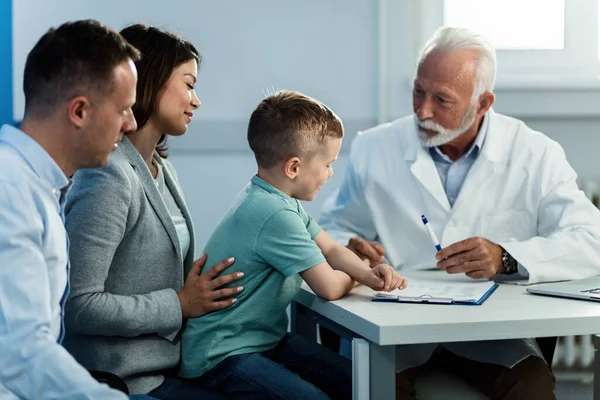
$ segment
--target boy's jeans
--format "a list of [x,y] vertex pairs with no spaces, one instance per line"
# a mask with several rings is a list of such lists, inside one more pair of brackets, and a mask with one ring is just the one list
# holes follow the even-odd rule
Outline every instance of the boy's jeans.
[[[207,400],[226,400],[226,398],[220,394],[201,386],[195,385],[186,380],[176,378],[166,377],[164,382],[157,388],[150,392],[147,399],[168,400],[196,399]],[[146,400],[144,397],[139,400]]]
[[316,343],[294,334],[287,334],[274,349],[263,352],[231,356],[220,363],[210,371],[195,380],[199,384],[216,390],[231,399],[274,399],[299,400],[352,399],[352,368],[351,361]]
[[157,388],[152,391],[148,394],[143,394],[129,395],[129,400],[175,400],[190,399],[213,400],[226,400],[225,397],[215,392],[201,386],[192,384],[186,380],[166,377],[164,382]]

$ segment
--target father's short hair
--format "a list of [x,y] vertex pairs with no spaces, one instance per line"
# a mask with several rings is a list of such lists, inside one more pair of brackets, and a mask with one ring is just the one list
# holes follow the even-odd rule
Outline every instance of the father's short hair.
[[343,137],[343,125],[339,117],[329,108],[317,100],[298,92],[292,91],[279,91],[263,100],[252,113],[249,122],[247,136],[250,147],[254,153],[258,166],[262,168],[271,168],[278,163],[294,156],[303,157],[312,157],[327,140]]
[[113,71],[116,66],[128,60],[139,61],[140,52],[131,45],[116,31],[94,20],[81,20],[62,24],[57,28],[51,28],[42,36],[28,55],[25,66],[23,88],[25,96],[25,114],[43,117],[53,114],[61,104],[78,95],[85,95],[99,101],[111,93],[115,86]]

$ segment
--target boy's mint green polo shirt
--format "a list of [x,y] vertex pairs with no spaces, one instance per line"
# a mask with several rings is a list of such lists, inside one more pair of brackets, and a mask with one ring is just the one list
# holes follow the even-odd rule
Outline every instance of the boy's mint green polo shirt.
[[222,274],[238,271],[244,272],[244,277],[230,286],[242,285],[244,289],[238,297],[238,301],[228,308],[187,320],[182,335],[182,361],[180,376],[188,378],[201,376],[226,358],[233,355],[261,352],[274,348],[286,333],[288,324],[286,309],[298,292],[302,281],[298,273],[324,262],[325,258],[313,239],[322,229],[304,210],[299,201],[286,195],[255,175],[249,184],[238,196],[234,204],[220,222],[204,249],[208,259],[202,273],[206,273],[209,267],[226,258],[233,256],[237,261]]

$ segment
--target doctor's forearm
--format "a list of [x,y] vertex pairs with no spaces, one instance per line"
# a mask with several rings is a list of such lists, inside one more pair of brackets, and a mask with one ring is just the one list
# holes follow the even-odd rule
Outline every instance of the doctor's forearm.
[[600,274],[600,258],[598,254],[600,246],[600,240],[595,239],[596,236],[582,231],[573,231],[569,232],[558,232],[546,237],[534,237],[521,242],[513,242],[502,244],[529,273],[529,283],[534,283],[561,280],[582,279]]

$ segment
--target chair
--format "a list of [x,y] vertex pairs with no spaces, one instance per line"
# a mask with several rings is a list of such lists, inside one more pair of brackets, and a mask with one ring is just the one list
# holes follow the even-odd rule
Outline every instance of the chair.
[[[489,400],[489,398],[477,390],[462,381],[442,372],[434,371],[425,374],[419,377],[415,383],[415,388],[419,398],[425,400],[445,400],[450,399],[473,400]],[[542,338],[536,338],[537,343],[546,362],[551,368],[554,353],[557,341],[557,337],[546,337]]]
[[107,384],[111,388],[118,390],[126,394],[129,394],[128,388],[124,381],[118,376],[114,374],[109,372],[93,370],[88,371],[98,382]]
[[[473,400],[487,400],[489,398],[474,388],[470,386],[461,380],[439,371],[433,371],[424,374],[419,377],[415,383],[415,388],[419,398],[425,400],[445,400],[450,399]],[[544,337],[535,339],[545,360],[551,368],[557,341],[557,337]],[[335,351],[339,351],[340,341],[340,337],[335,333],[319,324],[319,331],[321,339],[321,343]]]

